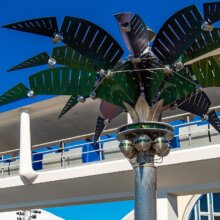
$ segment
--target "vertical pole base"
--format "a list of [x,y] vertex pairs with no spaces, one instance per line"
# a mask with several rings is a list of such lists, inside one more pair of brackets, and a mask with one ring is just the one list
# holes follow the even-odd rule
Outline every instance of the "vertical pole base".
[[156,200],[157,202],[156,195],[156,187],[157,189],[156,182],[156,167],[155,167],[151,164],[143,164],[145,165],[140,165],[135,167],[134,169],[135,181],[135,220],[156,220]]

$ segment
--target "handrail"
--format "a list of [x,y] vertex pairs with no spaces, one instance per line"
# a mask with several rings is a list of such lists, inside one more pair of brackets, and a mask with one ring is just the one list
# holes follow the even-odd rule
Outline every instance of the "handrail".
[[[186,116],[190,116],[194,114],[188,112],[187,113],[183,113],[176,115],[169,116],[165,117],[162,118],[162,121],[166,121],[170,119],[180,118],[181,117]],[[213,110],[220,109],[220,105],[218,106],[210,107],[209,110]]]
[[[106,152],[107,152],[112,149],[117,149],[119,152],[119,150],[118,146],[112,146],[114,147],[109,147],[106,149],[105,150],[101,148],[95,150],[91,150],[89,151],[76,153],[72,154],[68,154],[68,157],[73,156],[82,156],[83,154],[87,154],[95,152],[101,152],[99,151]],[[53,149],[45,151],[43,153],[54,152],[58,151],[59,150],[67,150],[67,149],[72,147],[73,146],[77,148],[75,149],[80,149],[76,147],[82,147],[87,144],[92,143],[94,142],[89,142],[87,143],[83,143],[78,145],[74,145],[65,147],[65,149],[60,148],[56,149]],[[197,131],[192,132],[190,133],[186,133],[173,136],[176,137],[182,137],[195,134],[199,134],[207,132],[208,130],[211,131],[215,131],[215,129],[213,128],[209,129],[208,129]],[[52,158],[48,158],[43,160],[39,160],[33,161],[33,163],[40,162],[44,161],[44,162],[48,160],[59,159],[62,157],[58,154],[57,155],[59,156],[56,156]],[[40,154],[43,152],[36,152],[32,154],[35,155]],[[3,162],[9,160],[7,159],[2,159],[1,161]],[[114,138],[111,138],[111,140],[108,139],[108,141],[115,140]],[[105,140],[102,140],[102,142],[105,142]],[[15,157],[13,158],[17,158],[19,157]],[[12,159],[11,157],[10,159]]]
[[[61,142],[67,142],[80,140],[84,139],[91,138],[93,137],[95,133],[88,133],[90,134],[82,135],[81,135],[73,137],[62,139],[57,140],[50,142],[43,143],[35,145],[32,146],[32,150],[34,148],[38,148],[43,146],[45,147],[53,144],[57,144]],[[181,114],[165,117],[162,118],[162,121],[167,121],[171,119],[180,118],[180,117],[194,115],[190,113],[183,113]],[[103,131],[103,135],[109,134],[113,133],[117,131],[117,128],[113,128],[115,129],[111,129]],[[220,104],[219,106],[211,107],[210,110],[213,110],[220,109]],[[186,125],[187,127],[187,123],[185,123]],[[201,119],[200,121],[202,121]]]
[[[84,134],[86,135],[81,135],[73,137],[66,138],[53,141],[40,144],[33,145],[32,148],[32,149],[34,148],[38,148],[44,146],[44,147],[49,146],[56,144],[59,144],[61,142],[67,142],[80,140],[89,139],[93,137],[95,133],[93,132],[94,133]],[[115,129],[110,129],[103,131],[103,135],[111,134],[117,131],[117,128],[113,128]]]
[[[64,168],[67,166],[72,166],[76,158],[81,159],[83,155],[92,153],[97,152],[99,153],[98,159],[95,161],[90,161],[93,162],[97,162],[99,163],[103,161],[103,154],[104,152],[106,156],[108,152],[111,153],[119,153],[120,151],[118,147],[119,146],[110,146],[106,148],[102,148],[101,144],[98,149],[95,149],[83,152],[70,152],[69,154],[65,155],[65,150],[67,150],[67,148],[72,148],[72,150],[81,148],[85,145],[93,142],[89,142],[87,143],[83,143],[81,144],[68,146],[64,148],[61,148],[49,150],[46,152],[50,152],[59,150],[63,150],[63,152],[61,152],[50,158],[44,158],[40,160],[37,160],[33,161],[33,165],[34,164],[41,162],[45,165],[49,165],[55,162],[58,166],[48,168],[56,169],[60,168]],[[18,175],[19,165],[18,163],[14,164],[4,165],[4,161],[10,160],[8,159],[2,159],[1,163],[2,163],[1,169],[2,171],[2,178],[5,178],[6,173],[8,172],[8,176],[12,175],[10,173],[11,171],[16,172],[16,175]],[[202,134],[205,132],[210,131],[212,132],[216,130],[213,128],[208,128],[202,130],[184,133],[182,134],[175,135],[175,137],[182,137],[186,136],[190,137],[195,134]],[[109,138],[111,139],[104,140],[100,140],[100,142],[106,143],[106,142],[115,140],[115,138]],[[35,152],[34,155],[43,153],[41,152]],[[82,161],[81,165],[85,164]],[[12,171],[11,168],[15,168]],[[17,158],[19,157],[15,157],[13,158]],[[72,161],[71,163],[70,165],[70,161]],[[191,125],[191,123],[188,123],[189,124]],[[79,165],[78,162],[77,165]],[[189,148],[191,147],[190,145]],[[187,126],[187,122],[186,125]]]
[[[76,148],[85,146],[89,144],[93,144],[95,142],[91,141],[93,142],[87,142],[75,145],[65,146],[65,148],[60,147],[62,148],[51,149],[43,151],[44,154],[45,153],[52,152],[56,152],[60,150],[67,151],[65,150],[73,149],[73,147]],[[110,138],[106,140],[100,140],[96,142],[98,143],[104,143],[116,140],[115,138]],[[42,152],[36,152],[34,153],[31,154],[34,155],[42,153]]]

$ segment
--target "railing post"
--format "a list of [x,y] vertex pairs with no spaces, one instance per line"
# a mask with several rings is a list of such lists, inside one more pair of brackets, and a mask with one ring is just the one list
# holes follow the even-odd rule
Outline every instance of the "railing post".
[[65,168],[65,143],[62,141],[60,144],[61,159],[61,166]]
[[102,145],[103,144],[99,143],[99,150],[100,162],[102,162]]
[[[189,144],[189,148],[193,147],[192,146],[192,142],[191,129],[190,125],[188,125],[188,132]],[[190,123],[190,118],[191,117],[187,116],[187,123]]]

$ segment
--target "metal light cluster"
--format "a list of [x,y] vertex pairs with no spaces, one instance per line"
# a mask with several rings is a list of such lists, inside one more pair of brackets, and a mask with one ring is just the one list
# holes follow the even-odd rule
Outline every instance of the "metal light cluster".
[[160,157],[164,157],[168,155],[170,151],[170,148],[168,140],[164,137],[163,136],[159,137],[152,141],[150,137],[148,135],[144,134],[139,134],[141,135],[137,135],[137,137],[132,140],[133,139],[125,139],[121,141],[120,142],[119,146],[120,150],[124,155],[125,157],[129,159],[133,159],[139,152],[147,152],[151,151],[153,152]]
[[127,140],[122,140],[119,145],[120,150],[124,155],[126,158],[131,159],[135,157],[136,155],[136,151],[132,142],[131,141],[126,139]]
[[151,146],[151,141],[150,137],[144,134],[142,135],[138,135],[134,140],[134,145],[137,151],[143,152],[149,150]]
[[155,153],[159,156],[165,157],[166,156],[169,154],[169,144],[168,140],[164,137],[159,137],[155,139],[153,145],[154,146],[152,146],[155,151]]

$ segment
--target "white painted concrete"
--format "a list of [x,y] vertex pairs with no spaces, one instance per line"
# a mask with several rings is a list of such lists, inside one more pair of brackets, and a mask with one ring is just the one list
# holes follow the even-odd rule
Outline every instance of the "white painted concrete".
[[157,219],[160,220],[178,220],[177,196],[164,193],[166,194],[158,195],[159,196],[157,200]]
[[195,194],[197,195],[192,195],[188,197],[188,201],[185,205],[181,200],[179,200],[179,204],[183,206],[182,207],[183,213],[180,212],[179,215],[179,219],[184,220],[188,220],[190,216],[190,214],[192,210],[192,209],[197,201],[201,196],[201,194]]
[[186,207],[188,207],[188,205],[190,202],[193,196],[194,195],[182,195],[184,196],[179,196],[177,197],[178,211],[178,219],[181,220],[188,220],[188,218],[183,218],[184,214],[186,210]]
[[32,159],[31,140],[30,121],[29,110],[27,109],[23,109],[21,110],[20,123],[20,153],[19,174],[23,182],[27,184],[30,184],[34,182],[38,175],[37,172],[34,171],[32,167]]

